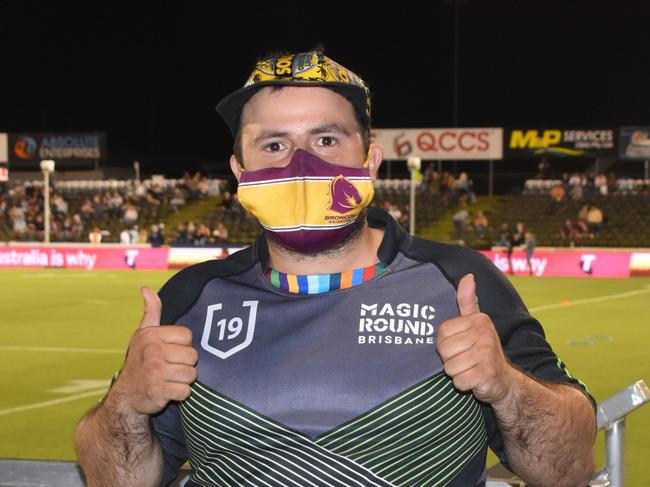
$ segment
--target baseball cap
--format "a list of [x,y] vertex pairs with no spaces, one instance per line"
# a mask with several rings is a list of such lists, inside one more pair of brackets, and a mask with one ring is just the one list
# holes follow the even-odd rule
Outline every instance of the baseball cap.
[[238,131],[242,109],[251,97],[260,89],[266,86],[320,86],[330,88],[348,99],[363,122],[369,122],[371,109],[369,89],[366,84],[358,75],[329,58],[319,51],[315,51],[293,54],[272,55],[261,59],[257,62],[250,76],[242,88],[232,93],[221,100],[215,108],[228,125],[234,136]]

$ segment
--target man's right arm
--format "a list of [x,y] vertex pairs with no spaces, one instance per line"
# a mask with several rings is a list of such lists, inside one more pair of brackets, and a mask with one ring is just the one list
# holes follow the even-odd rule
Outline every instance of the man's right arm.
[[163,466],[162,451],[150,425],[150,416],[140,415],[127,411],[122,405],[124,401],[116,383],[102,403],[86,415],[78,426],[75,440],[79,461],[84,471],[89,487],[122,485],[139,486],[159,486],[162,478]]
[[120,374],[102,403],[83,418],[77,429],[76,444],[79,460],[90,487],[109,485],[150,486],[160,486],[163,472],[163,456],[159,442],[151,427],[151,416],[163,410],[169,401],[183,401],[191,392],[190,386],[196,378],[196,363],[199,355],[192,346],[192,334],[188,328],[172,325],[160,327],[161,306],[159,296],[149,288],[142,288],[145,309],[139,328],[131,339],[126,359]]

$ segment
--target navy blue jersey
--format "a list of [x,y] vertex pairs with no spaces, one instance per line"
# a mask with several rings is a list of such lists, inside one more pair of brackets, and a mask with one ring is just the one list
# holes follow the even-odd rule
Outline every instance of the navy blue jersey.
[[377,256],[387,269],[374,279],[353,287],[312,295],[290,294],[271,285],[264,274],[269,260],[265,238],[261,235],[252,246],[222,261],[211,261],[186,268],[170,279],[159,292],[163,305],[162,323],[186,326],[193,331],[193,344],[199,353],[198,378],[187,401],[171,403],[152,420],[165,457],[165,486],[174,478],[180,466],[189,458],[193,470],[189,486],[210,485],[297,486],[473,486],[485,483],[485,457],[488,444],[505,461],[502,441],[491,408],[476,401],[472,394],[456,391],[435,349],[436,331],[444,321],[459,315],[455,290],[462,275],[474,273],[481,310],[492,318],[509,361],[531,375],[552,382],[577,383],[564,368],[545,339],[542,327],[529,313],[510,283],[486,258],[473,250],[431,242],[409,236],[384,210],[369,209],[368,225],[386,231]]

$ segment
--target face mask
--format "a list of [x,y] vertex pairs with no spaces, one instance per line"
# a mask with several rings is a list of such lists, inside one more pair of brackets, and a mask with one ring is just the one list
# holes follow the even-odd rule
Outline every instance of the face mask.
[[258,219],[263,227],[278,241],[288,248],[301,253],[311,253],[331,248],[348,235],[357,217],[370,203],[374,194],[373,183],[366,162],[363,168],[350,168],[331,164],[306,151],[297,149],[286,167],[241,172],[238,193],[240,202],[246,210]]

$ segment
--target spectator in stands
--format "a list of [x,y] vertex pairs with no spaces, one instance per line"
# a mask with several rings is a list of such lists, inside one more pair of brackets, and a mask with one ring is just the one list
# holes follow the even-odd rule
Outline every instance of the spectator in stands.
[[579,202],[583,200],[584,193],[583,191],[583,187],[582,183],[579,181],[570,186],[569,195],[574,202]]
[[197,246],[204,246],[208,244],[210,240],[211,236],[210,230],[204,223],[200,223],[197,228],[194,237],[193,244]]
[[0,197],[0,220],[5,221],[9,220],[8,219],[8,214],[9,208],[8,204],[7,199],[5,196],[1,196],[3,197]]
[[192,245],[188,234],[186,225],[182,223],[179,223],[176,230],[177,235],[174,241],[174,244],[179,245]]
[[603,173],[599,173],[595,178],[594,182],[596,189],[596,193],[606,197],[608,193],[608,188],[607,177]]
[[595,194],[596,190],[595,181],[596,174],[592,171],[590,171],[584,174],[584,193],[590,197]]
[[64,218],[64,219],[61,226],[61,234],[62,240],[66,241],[70,241],[73,239],[72,226],[72,218],[68,216]]
[[56,217],[63,219],[67,216],[69,211],[68,204],[63,197],[59,194],[55,194],[52,199],[53,212]]
[[604,220],[604,216],[602,211],[597,207],[593,205],[589,205],[586,218],[587,224],[588,229],[591,237],[599,235],[602,230]]
[[223,197],[221,202],[221,206],[223,207],[226,212],[230,212],[233,208],[233,204],[232,193],[228,191],[226,191]]
[[483,211],[478,211],[476,216],[474,219],[473,224],[476,237],[481,240],[484,239],[486,233],[488,229],[489,222]]
[[[148,241],[148,233],[146,229],[142,228],[137,232],[137,236],[136,243],[141,244],[146,244]],[[138,226],[135,226],[136,230],[137,230]]]
[[95,210],[90,199],[86,198],[83,203],[80,209],[80,213],[83,221],[86,223],[91,221]]
[[130,245],[131,243],[131,236],[129,231],[127,228],[123,228],[121,232],[120,233],[120,243],[124,245]]
[[198,184],[200,176],[199,172],[195,173],[192,177],[189,172],[185,172],[183,176],[183,180],[182,185],[187,190],[188,196],[189,201],[193,201],[197,199],[199,195],[198,188]]
[[145,199],[144,204],[153,209],[156,210],[161,204],[160,200],[157,199],[152,193],[148,192],[145,197]]
[[99,228],[98,227],[94,227],[92,231],[89,235],[88,237],[91,244],[96,245],[100,244],[102,240],[102,234]]
[[149,192],[155,196],[158,200],[162,202],[163,198],[163,197],[166,193],[164,188],[162,188],[160,184],[156,181],[152,183]]
[[190,221],[191,222],[188,222],[186,227],[187,231],[187,237],[189,244],[193,244],[196,234],[196,228],[197,228],[194,222]]
[[560,235],[563,243],[567,241],[570,247],[574,247],[575,243],[575,238],[576,230],[574,225],[571,219],[566,219],[563,224],[560,230]]
[[12,223],[12,236],[15,238],[21,238],[26,234],[27,230],[27,224],[24,211],[22,207],[18,206],[13,206],[9,212],[9,216]]
[[169,203],[170,203],[170,205],[176,213],[178,212],[179,208],[185,204],[185,198],[183,193],[181,189],[179,188],[175,188],[173,196]]
[[215,229],[212,234],[214,239],[215,243],[224,243],[228,241],[229,234],[226,226],[222,222],[218,222]]
[[71,227],[71,231],[72,239],[78,239],[81,237],[84,227],[83,222],[79,213],[75,213],[72,218]]
[[208,177],[204,175],[202,175],[199,180],[197,184],[197,188],[198,192],[200,198],[205,198],[207,195],[210,187],[210,183]]
[[37,213],[35,217],[30,229],[31,233],[35,236],[36,240],[43,241],[44,239],[45,228],[44,223],[44,217],[42,213]]
[[576,172],[574,172],[569,179],[569,186],[571,187],[577,184],[584,185],[586,181],[585,182],[584,176],[580,174],[582,173]]
[[525,232],[524,238],[524,242],[526,250],[526,258],[529,270],[529,275],[533,276],[532,263],[532,259],[535,249],[537,242],[534,233],[530,229]]
[[607,175],[608,194],[612,195],[613,194],[618,194],[617,179],[615,173],[611,170]]
[[455,231],[456,240],[459,245],[464,245],[464,228],[470,216],[469,212],[463,204],[460,210],[455,213],[452,220],[454,225]]
[[[129,239],[131,244],[135,244],[140,243],[139,240],[140,235],[139,226],[136,224],[129,229]],[[144,242],[145,244],[146,242],[146,237]]]
[[515,248],[521,245],[524,241],[525,227],[524,223],[518,222],[516,225],[514,230],[509,232],[508,236],[508,240],[506,249],[508,262],[509,266],[509,273],[514,275],[514,270],[512,264],[512,254]]
[[136,184],[135,189],[135,196],[136,196],[139,203],[144,203],[144,201],[148,192],[145,185],[142,181],[138,181]]
[[92,204],[94,208],[94,213],[93,218],[96,220],[101,220],[104,214],[105,204],[103,194],[98,192],[94,195]]
[[423,190],[431,192],[438,192],[439,180],[437,176],[437,172],[435,171],[435,167],[433,163],[429,163],[426,168],[424,174],[423,180],[421,186]]
[[61,223],[56,219],[51,219],[50,224],[50,235],[51,239],[57,241],[61,241],[63,240],[62,235]]
[[122,207],[124,200],[122,196],[118,191],[114,191],[110,199],[110,213],[113,218],[117,217],[122,216]]
[[152,247],[159,247],[165,244],[165,239],[162,227],[159,225],[152,225],[150,233],[148,239],[148,243],[150,243]]
[[[566,192],[562,184],[558,184],[551,190],[550,194],[551,198],[551,202],[547,210],[547,214],[553,214],[557,212],[561,208],[564,203],[566,195]],[[571,181],[569,184],[571,185]]]
[[579,211],[577,216],[579,220],[581,220],[586,221],[590,205],[588,204],[584,204]]
[[461,173],[454,183],[454,189],[460,194],[461,200],[466,201],[469,205],[476,204],[476,196],[474,190],[474,184],[466,172],[461,172]]
[[125,206],[123,218],[123,223],[128,226],[135,224],[138,220],[138,211],[136,207],[131,204],[128,204]]
[[589,231],[588,226],[585,219],[578,218],[574,224],[574,235],[577,244],[581,240],[589,236]]

